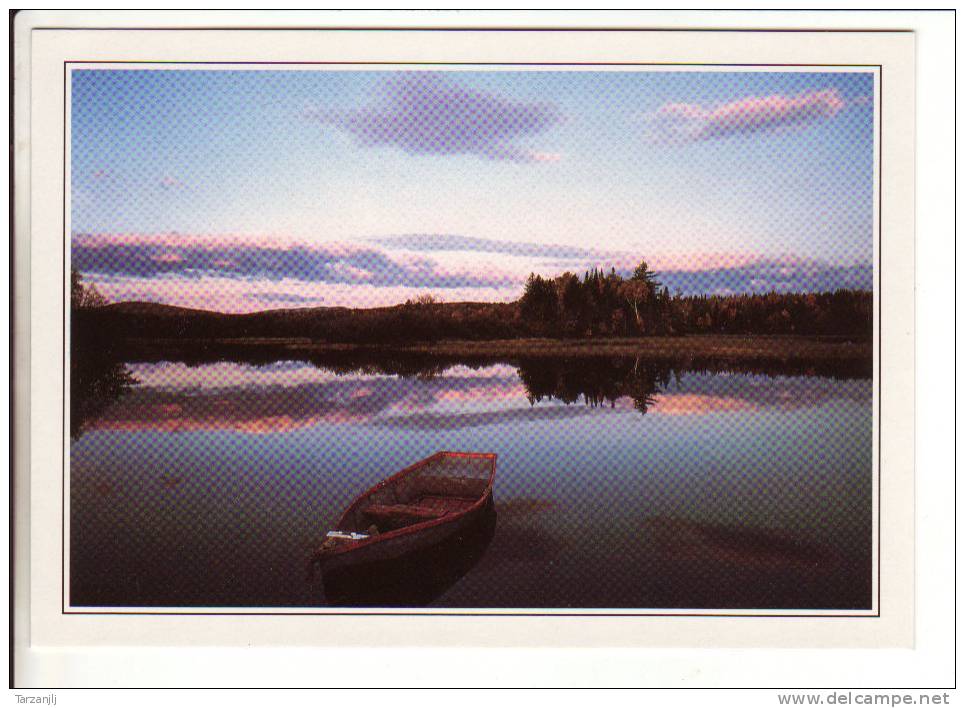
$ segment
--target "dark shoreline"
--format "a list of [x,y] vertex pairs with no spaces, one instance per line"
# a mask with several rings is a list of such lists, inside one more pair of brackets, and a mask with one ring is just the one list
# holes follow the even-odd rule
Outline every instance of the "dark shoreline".
[[370,344],[317,341],[307,338],[125,339],[118,343],[121,350],[154,355],[180,351],[227,350],[273,351],[280,355],[365,352],[406,353],[460,357],[512,358],[521,357],[633,357],[656,358],[719,357],[738,360],[743,359],[785,361],[829,360],[844,361],[872,361],[872,341],[829,336],[759,335],[686,335],[679,336],[567,339],[532,338],[488,340],[449,340],[392,344]]
[[839,337],[786,336],[692,335],[677,337],[583,339],[448,340],[387,345],[336,343],[300,338],[118,339],[96,348],[77,346],[73,354],[81,360],[92,356],[119,362],[148,362],[179,361],[194,365],[226,361],[265,365],[281,361],[305,361],[338,372],[362,372],[407,375],[427,375],[459,364],[476,368],[503,363],[518,366],[538,366],[538,362],[584,362],[593,369],[618,361],[635,361],[634,367],[645,366],[667,369],[718,372],[728,371],[772,375],[808,375],[868,379],[873,375],[873,342]]

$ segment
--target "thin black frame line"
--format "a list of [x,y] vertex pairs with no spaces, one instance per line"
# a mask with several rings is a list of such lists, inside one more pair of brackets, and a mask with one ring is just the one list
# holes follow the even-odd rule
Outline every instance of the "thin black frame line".
[[883,71],[883,65],[878,72],[879,79],[878,96],[879,143],[878,188],[879,221],[878,228],[878,273],[879,277],[878,290],[879,305],[878,320],[878,485],[877,515],[878,561],[877,605],[879,616],[881,611],[881,565],[882,547],[881,524],[882,495],[881,478],[883,373],[882,359],[883,325],[883,296],[884,292],[883,253],[883,142],[884,131],[883,126],[884,111]]
[[63,94],[64,113],[62,138],[65,168],[62,177],[62,229],[65,239],[61,249],[62,267],[60,275],[62,283],[61,303],[62,313],[62,335],[63,339],[62,354],[61,385],[63,410],[61,415],[62,437],[61,453],[62,465],[61,504],[61,604],[65,603],[66,593],[66,543],[65,539],[66,527],[66,492],[67,484],[66,471],[67,467],[66,450],[67,442],[63,423],[64,413],[69,406],[67,391],[67,311],[64,302],[67,295],[65,281],[67,264],[66,255],[71,239],[67,237],[66,223],[67,219],[67,124],[68,117],[67,92],[68,67],[65,62],[63,78],[64,82]]
[[[953,687],[957,689],[957,619],[958,615],[957,596],[958,579],[957,550],[957,474],[953,474],[953,610]],[[958,356],[957,305],[957,199],[953,199],[953,268],[956,276],[953,280],[953,377],[953,390],[957,391],[958,372],[957,367]],[[953,22],[953,156],[957,154],[957,20]],[[953,469],[957,471],[957,435],[953,435]],[[956,167],[953,171],[953,193],[958,195],[957,182],[957,160],[953,158]],[[958,405],[953,407],[953,430],[958,431]],[[953,13],[953,18],[957,19],[957,8]]]
[[102,64],[113,65],[117,64],[132,65],[148,64],[157,65],[216,65],[235,66],[258,65],[294,65],[397,66],[616,66],[697,66],[720,67],[795,67],[876,68],[880,64],[860,64],[838,63],[819,64],[799,63],[717,63],[695,62],[486,62],[372,61],[368,62],[350,61],[196,61],[150,60],[123,61],[119,60],[98,60],[68,60],[64,64]]
[[[774,688],[755,686],[664,686],[648,687],[604,686],[568,686],[567,690],[622,690],[655,691],[659,690],[714,691],[739,690],[766,691],[773,693],[780,691],[807,691],[811,692],[830,691],[839,692],[843,690],[841,686],[797,686]],[[245,686],[244,690],[278,691],[283,690],[319,690],[358,689],[359,685],[324,685],[304,686]],[[882,687],[848,687],[851,692],[884,688],[894,691],[919,692],[954,690],[954,686],[895,686],[889,685]],[[105,690],[130,691],[129,687],[109,686],[92,687],[86,686],[73,686],[68,689],[74,691],[101,691]],[[238,685],[231,686],[190,686],[191,691],[223,691],[238,690]],[[379,691],[394,690],[412,690],[414,686],[372,686],[368,685],[360,688]],[[468,684],[457,688],[472,690],[490,690],[506,687],[502,686]],[[560,689],[559,685],[515,686],[515,690],[535,690]],[[162,685],[139,687],[135,690],[177,690],[186,688]],[[436,690],[453,690],[447,686],[418,686],[419,689]],[[397,645],[395,648],[404,650],[416,645]],[[576,647],[580,649],[593,647]]]
[[[435,33],[441,32],[532,33],[552,32],[557,34],[564,33],[668,33],[717,33],[740,34],[748,33],[815,34],[914,34],[914,30],[895,28],[874,29],[820,28],[775,28],[771,29],[712,27],[619,27],[577,28],[540,26],[528,27],[503,27],[495,26],[481,27],[387,26],[358,27],[316,26],[297,27],[285,26],[234,27],[222,26],[162,27],[64,27],[53,26],[33,27],[33,31],[123,31],[181,32],[190,31],[246,32],[284,31],[299,32],[402,32]],[[932,8],[933,12],[950,11],[945,8]],[[714,8],[703,9],[697,8],[691,11],[708,11]],[[839,7],[838,11],[850,11]],[[894,10],[880,10],[890,12]]]
[[766,619],[775,618],[826,618],[830,619],[869,618],[878,618],[881,614],[809,614],[805,615],[784,613],[776,614],[765,613],[752,615],[724,613],[720,612],[712,613],[673,613],[669,612],[657,613],[635,612],[603,613],[566,613],[514,612],[422,612],[418,611],[404,612],[400,611],[374,612],[357,611],[335,612],[254,612],[248,611],[232,612],[221,610],[213,612],[196,611],[178,612],[163,611],[153,612],[139,610],[130,612],[115,610],[107,611],[69,611],[61,614],[68,615],[97,616],[102,615],[115,616],[270,616],[277,617],[300,616],[399,616],[478,617],[542,617],[546,618],[565,617],[618,617],[627,618],[674,617],[750,618]]
[[[16,500],[15,477],[15,422],[16,418],[15,401],[16,396],[14,343],[15,339],[15,280],[13,276],[16,261],[15,214],[16,210],[15,177],[15,158],[8,161],[8,197],[10,206],[8,216],[8,232],[11,236],[8,243],[8,261],[10,272],[7,289],[8,297],[8,336],[10,341],[8,368],[8,452],[7,456],[9,473],[7,482],[9,506],[8,531],[8,685],[12,688],[15,683],[16,668],[15,663],[15,636],[17,627],[16,614],[16,580],[14,570],[16,562],[15,519]],[[15,99],[15,66],[14,41],[9,43],[8,93],[9,110],[8,125],[8,154],[13,156],[16,132]],[[8,23],[9,36],[13,38],[15,14],[11,10]]]
[[[881,618],[881,612],[881,483],[881,372],[880,359],[882,347],[881,324],[882,320],[881,293],[879,292],[879,385],[878,514],[877,524],[878,544],[878,582],[876,611],[872,614],[773,614],[761,609],[762,614],[666,613],[637,612],[633,613],[551,613],[421,612],[417,611],[368,613],[364,612],[210,612],[78,611],[65,608],[66,582],[65,563],[66,549],[65,536],[66,474],[66,430],[62,423],[61,548],[61,615],[114,615],[185,616],[368,616],[503,617],[677,617],[796,618]],[[70,239],[66,232],[66,210],[67,154],[66,145],[68,64],[151,64],[159,62],[142,61],[133,62],[64,60],[64,131],[62,184],[64,197],[62,220],[62,231],[66,242],[62,268],[66,268],[66,252]],[[510,66],[524,65],[551,66],[675,66],[680,64],[652,62],[617,63],[613,64],[572,62],[566,63],[456,62],[438,62],[439,65]],[[685,65],[724,67],[731,66],[782,67],[791,66],[877,68],[879,75],[879,103],[883,103],[883,64],[763,64],[695,63]],[[880,292],[883,278],[882,265],[882,225],[881,221],[882,192],[883,116],[879,116],[879,167],[878,171],[879,227],[878,232],[879,250],[878,267]],[[227,64],[264,65],[355,65],[390,64],[395,62],[227,62]],[[62,329],[66,332],[65,279],[62,273]],[[66,409],[66,362],[63,366],[62,406]],[[160,62],[186,65],[201,64],[217,64],[222,62],[189,62]],[[427,62],[400,62],[406,65],[423,65]],[[66,337],[62,357],[66,360]]]

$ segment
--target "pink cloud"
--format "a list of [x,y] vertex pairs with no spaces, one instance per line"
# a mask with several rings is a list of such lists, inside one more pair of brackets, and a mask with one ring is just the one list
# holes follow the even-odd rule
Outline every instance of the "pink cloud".
[[444,268],[434,261],[419,255],[392,255],[377,247],[334,243],[299,242],[271,236],[237,238],[230,235],[217,236],[169,234],[77,234],[72,241],[72,265],[86,275],[137,278],[170,282],[181,278],[181,287],[195,287],[200,276],[251,281],[293,281],[304,284],[323,283],[423,288],[446,291],[470,288],[504,288],[517,286],[522,280],[489,267]]
[[831,88],[792,96],[776,95],[759,97],[755,96],[747,97],[712,108],[706,108],[698,104],[676,103],[666,103],[649,117],[655,142],[690,142],[735,135],[743,135],[793,126],[808,125],[832,118],[848,105],[837,89]]
[[[796,258],[790,254],[765,258],[760,253],[699,251],[658,253],[642,245],[632,251],[601,251],[551,244],[506,242],[450,236],[400,237],[355,244],[299,241],[275,234],[76,234],[72,240],[71,264],[111,302],[146,301],[227,312],[248,312],[280,308],[330,306],[369,307],[399,304],[430,292],[440,302],[477,301],[509,302],[518,299],[530,271],[552,278],[567,270],[579,274],[599,266],[607,273],[612,267],[625,277],[644,259],[670,291],[687,294],[720,292],[813,291],[841,288],[870,288],[872,269],[869,263],[840,264]],[[495,262],[490,253],[508,257]]]

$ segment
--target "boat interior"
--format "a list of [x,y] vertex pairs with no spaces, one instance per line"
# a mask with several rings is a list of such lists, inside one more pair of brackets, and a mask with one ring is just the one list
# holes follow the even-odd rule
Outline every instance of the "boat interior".
[[342,526],[347,530],[370,534],[390,531],[464,511],[486,494],[492,472],[492,457],[463,457],[442,455],[431,458],[421,467],[395,480],[388,481],[358,502],[347,514]]

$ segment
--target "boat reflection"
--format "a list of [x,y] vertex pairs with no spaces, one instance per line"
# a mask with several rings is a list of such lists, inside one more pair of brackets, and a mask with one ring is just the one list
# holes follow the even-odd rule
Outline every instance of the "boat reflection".
[[473,524],[435,546],[418,550],[398,558],[322,571],[322,582],[327,605],[341,607],[410,607],[427,606],[453,586],[481,560],[494,536],[497,518],[494,503],[490,500],[483,512]]

